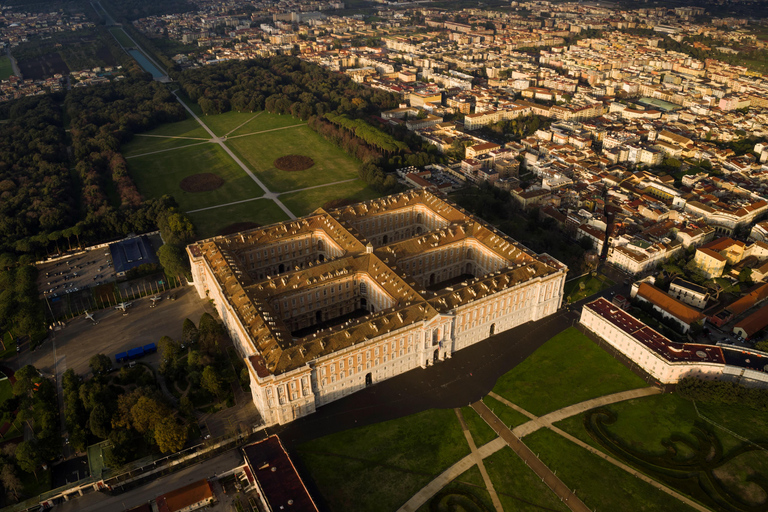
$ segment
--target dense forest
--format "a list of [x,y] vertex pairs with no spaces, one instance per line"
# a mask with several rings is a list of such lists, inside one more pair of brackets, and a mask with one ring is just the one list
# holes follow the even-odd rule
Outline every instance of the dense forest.
[[146,17],[169,14],[189,12],[196,9],[194,4],[186,0],[165,0],[161,1],[151,0],[102,0],[101,4],[118,22],[123,20],[130,21]]

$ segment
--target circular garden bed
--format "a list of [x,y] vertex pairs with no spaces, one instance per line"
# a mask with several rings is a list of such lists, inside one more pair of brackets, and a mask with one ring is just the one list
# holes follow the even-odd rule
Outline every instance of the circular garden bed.
[[272,164],[278,169],[289,172],[298,171],[302,171],[311,168],[314,164],[313,158],[301,155],[287,155],[276,159]]
[[212,173],[199,173],[184,178],[180,183],[181,189],[187,192],[203,192],[215,190],[221,187],[225,183],[224,179],[217,175]]

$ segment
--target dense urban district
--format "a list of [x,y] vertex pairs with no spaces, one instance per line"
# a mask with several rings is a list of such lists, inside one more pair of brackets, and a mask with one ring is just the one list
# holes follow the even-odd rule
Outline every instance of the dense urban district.
[[594,510],[768,512],[768,9],[763,1],[619,1],[615,2],[310,0],[107,0],[9,1],[0,5],[0,493],[2,510],[260,511],[481,512]]

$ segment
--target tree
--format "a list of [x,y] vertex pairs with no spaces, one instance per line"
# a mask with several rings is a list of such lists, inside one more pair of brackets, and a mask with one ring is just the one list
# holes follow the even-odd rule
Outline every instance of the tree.
[[11,463],[5,463],[0,470],[0,482],[6,490],[12,492],[17,500],[19,499],[18,492],[22,490],[23,486],[16,473],[15,469]]
[[175,276],[184,276],[191,280],[191,275],[189,261],[183,249],[179,246],[165,243],[159,250],[157,254],[160,263],[163,267],[168,275]]
[[15,455],[18,466],[27,473],[32,472],[35,476],[37,481],[36,470],[41,462],[41,457],[37,445],[34,441],[23,441],[17,446]]
[[160,367],[160,372],[164,374],[175,365],[178,357],[181,352],[181,347],[179,343],[167,336],[163,336],[158,342],[158,346],[162,359]]
[[745,267],[739,274],[738,278],[739,282],[741,282],[747,284],[752,284],[752,269],[748,267]]
[[197,342],[199,338],[199,333],[197,328],[194,323],[188,318],[186,318],[183,323],[182,332],[182,342],[188,346]]
[[156,425],[163,417],[170,413],[165,406],[156,400],[142,395],[131,409],[132,423],[134,428],[142,434],[154,429]]
[[154,431],[154,438],[160,450],[164,453],[171,453],[180,451],[186,442],[187,438],[187,432],[185,428],[178,424],[174,416],[164,416],[156,425]]
[[89,365],[94,375],[100,375],[108,373],[111,368],[112,368],[111,359],[107,356],[103,354],[96,354],[90,358]]
[[755,349],[765,352],[768,352],[768,340],[762,340],[764,341],[757,342],[755,345]]
[[89,419],[89,426],[92,433],[96,436],[105,439],[108,437],[111,429],[111,416],[105,405],[102,403],[98,403],[91,412]]
[[214,367],[209,365],[202,371],[201,385],[204,389],[217,396],[221,390],[222,384],[222,380],[218,373]]

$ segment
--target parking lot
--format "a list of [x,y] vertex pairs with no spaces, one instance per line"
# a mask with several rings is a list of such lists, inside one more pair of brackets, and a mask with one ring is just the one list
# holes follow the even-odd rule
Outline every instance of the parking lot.
[[[111,307],[93,312],[95,324],[83,315],[68,321],[65,327],[52,335],[53,343],[48,341],[34,352],[24,351],[20,354],[24,359],[20,365],[32,364],[49,374],[56,372],[59,379],[65,370],[71,367],[78,375],[90,372],[88,361],[94,354],[103,353],[113,360],[116,353],[155,342],[166,335],[176,339],[181,339],[183,320],[188,317],[197,324],[203,312],[215,313],[207,300],[200,299],[195,288],[191,286],[184,286],[164,295],[155,307],[151,307],[152,301],[147,297],[133,301],[126,314]],[[159,363],[159,353],[143,357],[142,361],[156,368]],[[165,298],[174,295],[176,299],[172,300]],[[55,349],[56,365],[52,356]],[[116,368],[122,365],[114,363]]]
[[109,247],[94,249],[78,254],[62,258],[55,261],[43,263],[37,266],[39,272],[37,285],[41,298],[45,296],[52,298],[58,297],[107,282],[114,281],[116,277]]

